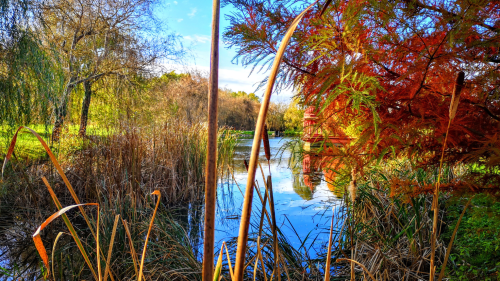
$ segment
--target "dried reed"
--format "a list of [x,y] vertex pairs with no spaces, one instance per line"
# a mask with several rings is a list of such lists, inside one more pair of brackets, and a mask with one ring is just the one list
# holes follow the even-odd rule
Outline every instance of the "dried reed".
[[439,192],[441,176],[441,172],[444,160],[444,153],[446,148],[448,135],[451,123],[455,116],[458,107],[461,90],[463,89],[464,81],[464,72],[460,71],[457,76],[453,94],[450,106],[449,115],[449,120],[444,141],[443,143],[441,156],[437,180],[435,189],[433,197],[433,205],[432,207],[434,212],[432,233],[431,246],[430,274],[429,280],[433,281],[435,277],[435,254],[437,237],[438,225],[438,220],[439,202],[438,204],[439,196]]
[[243,280],[246,250],[248,238],[248,233],[250,222],[253,194],[253,189],[252,187],[255,180],[255,175],[260,147],[262,131],[263,132],[272,91],[283,55],[287,45],[291,37],[303,16],[307,13],[308,10],[314,6],[316,3],[315,1],[295,18],[282,40],[272,66],[266,90],[263,98],[256,126],[249,166],[249,174],[247,180],[245,195],[238,238],[238,248],[236,253],[235,276],[235,280],[239,281]]

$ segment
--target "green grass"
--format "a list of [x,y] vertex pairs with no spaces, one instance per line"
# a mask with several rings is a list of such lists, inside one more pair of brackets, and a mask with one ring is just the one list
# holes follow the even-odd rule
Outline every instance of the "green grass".
[[[450,257],[450,262],[447,268],[447,275],[453,280],[500,280],[500,202],[496,201],[493,197],[483,194],[477,194],[471,203],[471,207],[466,212],[457,233],[457,237],[454,243]],[[449,241],[450,238],[459,216],[463,209],[465,204],[462,200],[452,200],[447,208],[448,212],[448,216],[444,219],[449,222],[447,228],[443,234],[445,241]]]
[[296,136],[300,136],[302,135],[302,131],[300,130],[285,130],[284,133],[285,136],[295,137]]
[[[240,137],[246,138],[249,137],[253,137],[254,135],[254,131],[232,130],[232,131]],[[285,136],[299,136],[303,133],[301,131],[287,130],[284,133]],[[275,131],[268,131],[268,135],[271,136],[272,136]]]
[[[36,160],[45,158],[47,155],[37,138],[27,130],[22,130],[18,135],[15,151],[16,158]],[[4,158],[13,137],[17,128],[10,128],[6,126],[0,126],[0,159]],[[78,135],[79,125],[68,125],[64,127],[62,135],[63,139],[60,143],[55,146],[56,150],[61,149],[68,144],[67,139]],[[38,124],[26,125],[35,131],[52,147],[51,141],[50,141],[52,130],[51,126],[47,127]],[[96,135],[101,136],[109,134],[109,130],[95,126],[89,126],[87,129],[87,135]],[[71,141],[72,146],[75,142]]]

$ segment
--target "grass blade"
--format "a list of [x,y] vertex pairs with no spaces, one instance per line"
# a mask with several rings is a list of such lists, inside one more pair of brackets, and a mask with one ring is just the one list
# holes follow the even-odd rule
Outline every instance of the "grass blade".
[[218,281],[221,279],[222,263],[222,259],[223,255],[224,245],[222,245],[220,251],[217,263],[215,269],[214,275],[213,277],[213,281]]
[[280,279],[281,281],[280,265],[279,260],[279,249],[277,231],[276,216],[275,218],[274,199],[272,185],[272,179],[270,175],[268,175],[267,184],[268,189],[269,193],[269,202],[271,214],[272,224],[272,228],[274,244],[274,251],[275,267],[273,271],[276,270],[276,275],[279,281]]
[[55,275],[55,271],[54,267],[55,263],[54,261],[55,261],[54,255],[57,243],[59,239],[64,233],[65,232],[59,232],[54,242],[52,250],[52,269],[53,279],[54,281],[56,280]]
[[268,131],[267,125],[265,123],[264,125],[264,129],[262,135],[264,149],[266,158],[268,161],[269,162],[271,157],[269,140]]
[[[98,280],[98,278],[86,252],[81,241],[69,219],[66,214],[62,214],[62,217],[72,236],[83,257],[90,269],[96,280]],[[42,180],[46,186],[58,210],[62,210],[62,206],[58,199],[47,180],[45,177],[42,177]]]
[[140,267],[139,272],[138,281],[140,281],[142,280],[144,261],[145,257],[147,248],[148,241],[150,234],[154,221],[155,216],[157,212],[158,207],[160,202],[161,196],[161,194],[159,190],[155,190],[151,195],[157,195],[158,197],[155,209],[149,225],[148,232],[146,238],[145,243],[142,254]]
[[229,252],[227,246],[225,242],[223,242],[223,245],[225,249],[226,253],[226,258],[227,256],[229,270],[230,272],[231,280],[234,280],[234,274],[232,266],[230,257]]
[[45,266],[48,271],[50,271],[48,257],[47,253],[40,236],[40,232],[46,227],[53,221],[60,216],[64,214],[68,211],[76,207],[95,205],[96,206],[100,206],[96,203],[88,203],[84,204],[72,205],[64,208],[53,214],[42,223],[35,232],[32,236],[37,250],[40,255]]
[[235,270],[235,280],[239,281],[243,280],[243,276],[245,264],[245,259],[248,237],[248,233],[250,222],[253,194],[253,189],[252,187],[255,180],[255,176],[256,170],[260,147],[261,138],[270,102],[271,95],[283,55],[291,37],[299,23],[306,13],[315,5],[317,1],[315,1],[295,18],[282,40],[272,66],[266,90],[263,98],[256,126],[249,166],[247,182],[239,231],[237,246]]
[[119,220],[120,214],[116,215],[113,227],[111,238],[108,251],[108,256],[107,256],[105,272],[103,281],[106,281],[110,270],[110,263],[111,257],[114,241],[115,236],[118,223],[118,218]]
[[331,226],[330,230],[328,247],[327,258],[325,268],[325,276],[324,281],[326,281],[330,280],[330,271],[331,257],[331,253],[333,242],[333,225],[335,213],[334,212],[335,209],[333,207],[332,215]]
[[127,221],[122,219],[121,219],[125,229],[127,235],[129,240],[129,244],[133,261],[135,273],[137,277],[138,276],[137,257],[137,256],[131,235],[128,225]]

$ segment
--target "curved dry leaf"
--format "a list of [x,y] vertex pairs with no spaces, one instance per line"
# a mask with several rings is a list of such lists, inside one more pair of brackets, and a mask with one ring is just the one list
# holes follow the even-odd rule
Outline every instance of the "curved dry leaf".
[[60,216],[64,214],[68,211],[76,207],[86,206],[91,205],[99,206],[99,204],[97,203],[87,203],[85,204],[81,204],[73,205],[63,208],[57,212],[53,214],[43,222],[32,236],[37,250],[39,253],[47,270],[49,271],[49,264],[48,257],[47,253],[40,236],[40,232],[53,221]]

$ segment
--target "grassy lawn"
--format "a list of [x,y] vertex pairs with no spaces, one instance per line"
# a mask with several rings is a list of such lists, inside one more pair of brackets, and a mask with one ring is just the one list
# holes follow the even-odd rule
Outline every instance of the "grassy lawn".
[[[36,137],[32,133],[27,130],[21,130],[18,135],[18,136],[14,152],[17,157],[23,159],[29,159],[33,160],[46,158],[47,155],[43,147]],[[6,126],[0,126],[0,158],[3,162],[4,158],[16,129],[13,129]],[[61,142],[56,145],[54,150],[60,150],[61,146],[74,145],[74,141],[67,142],[68,138],[74,138],[78,135],[79,125],[66,125],[63,129]],[[50,140],[52,130],[52,126],[46,128],[44,125],[35,124],[27,126],[37,132],[52,149],[53,146]],[[87,131],[88,135],[107,135],[109,130],[102,129],[95,126],[88,126]]]

